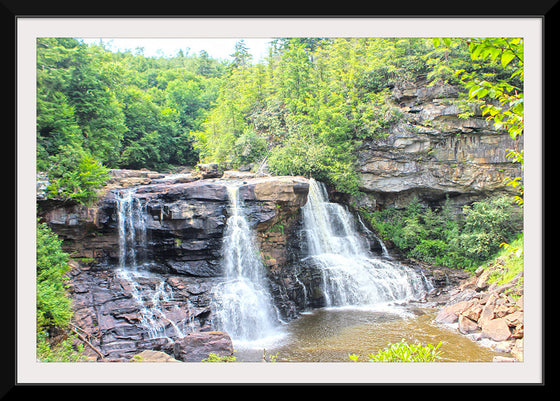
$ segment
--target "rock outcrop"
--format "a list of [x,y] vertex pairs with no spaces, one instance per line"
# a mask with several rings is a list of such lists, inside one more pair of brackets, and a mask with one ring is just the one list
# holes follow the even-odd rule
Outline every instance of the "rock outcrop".
[[435,322],[447,324],[456,324],[459,332],[470,337],[475,341],[487,339],[494,341],[494,350],[509,353],[516,361],[523,361],[524,312],[523,301],[523,287],[518,285],[523,276],[520,274],[506,284],[498,285],[489,282],[492,273],[504,269],[504,258],[498,258],[496,263],[486,268],[483,267],[477,270],[473,276],[465,280],[454,290],[449,294],[450,298],[435,318]]
[[[304,307],[303,288],[290,263],[297,259],[297,241],[292,238],[298,230],[300,210],[307,200],[308,180],[302,177],[255,177],[248,173],[229,173],[229,178],[202,178],[200,173],[165,175],[147,171],[113,170],[110,184],[102,190],[98,202],[91,206],[58,204],[51,201],[39,201],[40,216],[63,240],[63,248],[73,258],[68,288],[75,310],[73,324],[90,345],[85,349],[93,360],[127,361],[143,350],[162,351],[182,361],[202,360],[210,351],[226,357],[232,340],[225,334],[208,334],[214,330],[212,322],[212,290],[223,278],[221,261],[224,230],[229,212],[228,185],[237,185],[251,226],[256,231],[262,258],[266,265],[276,306],[285,318],[292,318]],[[127,207],[136,207],[142,228],[133,241],[135,264],[129,271],[118,269],[123,226],[119,226],[119,204],[124,193],[131,191],[135,202]]]
[[175,358],[184,362],[198,362],[208,357],[211,352],[221,357],[232,356],[234,351],[232,342],[230,338],[226,333],[218,331],[208,332],[190,333],[184,337],[176,341],[173,346],[173,353]]
[[448,85],[427,87],[423,84],[406,83],[393,89],[393,99],[398,105],[403,116],[400,123],[392,127],[387,136],[363,143],[359,156],[358,169],[361,176],[361,190],[369,195],[358,200],[369,207],[386,206],[404,207],[414,196],[425,202],[437,203],[443,201],[447,195],[461,205],[471,202],[491,192],[512,190],[504,184],[506,177],[522,176],[520,165],[507,158],[508,149],[522,149],[522,140],[514,141],[506,131],[496,131],[492,121],[488,121],[478,113],[468,118],[459,118],[462,111],[454,101],[458,99],[458,88]]

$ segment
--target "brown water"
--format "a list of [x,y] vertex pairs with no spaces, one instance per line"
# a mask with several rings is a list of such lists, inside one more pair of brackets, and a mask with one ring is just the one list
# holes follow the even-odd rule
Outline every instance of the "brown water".
[[[462,335],[453,327],[432,323],[437,311],[433,309],[409,309],[397,309],[390,309],[377,311],[361,309],[319,309],[303,314],[285,327],[287,334],[279,345],[266,347],[266,356],[277,354],[277,362],[349,362],[348,353],[360,355],[359,361],[367,361],[370,353],[374,353],[392,343],[400,342],[403,338],[409,343],[416,341],[435,345],[442,341],[440,362],[491,362],[494,356],[503,355],[479,344]],[[261,361],[264,349],[245,350],[236,348],[238,361]]]

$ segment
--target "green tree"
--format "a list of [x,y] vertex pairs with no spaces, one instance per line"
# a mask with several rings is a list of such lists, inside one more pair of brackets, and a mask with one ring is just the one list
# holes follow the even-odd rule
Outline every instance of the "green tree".
[[45,223],[37,224],[37,331],[39,332],[54,328],[66,328],[72,315],[71,306],[71,301],[67,296],[65,290],[65,280],[64,275],[69,269],[68,263],[69,259],[68,255],[61,250],[61,241],[48,227]]
[[109,178],[108,170],[89,152],[76,145],[64,145],[58,154],[51,156],[48,160],[48,167],[47,171],[49,183],[47,188],[47,192],[51,198],[55,198],[87,204],[95,199],[96,195],[95,190],[102,187]]
[[244,68],[250,66],[252,58],[251,54],[249,53],[247,45],[245,44],[244,40],[240,40],[235,43],[234,53],[230,56],[234,58],[231,64],[231,68],[235,69],[240,68]]
[[[74,336],[68,336],[64,335],[68,330],[73,313],[71,300],[66,293],[65,275],[69,270],[69,257],[61,248],[61,241],[50,229],[46,224],[37,222],[36,282],[37,293],[36,298],[36,324],[37,341],[36,345],[37,357],[41,362],[56,362],[79,361],[85,359],[82,355],[84,345],[73,346]],[[54,339],[61,333],[66,338],[61,341]]]

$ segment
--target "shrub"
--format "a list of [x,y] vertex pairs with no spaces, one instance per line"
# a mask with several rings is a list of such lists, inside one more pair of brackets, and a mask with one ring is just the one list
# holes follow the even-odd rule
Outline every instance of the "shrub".
[[104,166],[88,152],[83,150],[78,146],[67,145],[61,149],[60,153],[50,158],[51,166],[48,171],[49,185],[47,189],[47,194],[49,198],[61,198],[65,200],[70,200],[85,204],[92,201],[95,197],[95,189],[102,187],[107,181],[109,177],[108,169]]
[[207,358],[201,360],[201,362],[236,362],[236,356],[233,355],[229,356],[220,356],[219,354],[213,353],[209,353]]
[[53,347],[49,342],[47,333],[41,331],[37,336],[37,350],[36,357],[42,362],[76,362],[85,360],[87,358],[83,353],[83,344],[78,344],[75,349],[73,345],[73,341],[76,336],[71,336]]
[[522,227],[522,213],[509,197],[499,197],[491,199],[475,202],[471,206],[464,206],[462,215],[454,218],[447,201],[439,212],[423,206],[415,198],[406,208],[401,210],[390,208],[373,212],[361,211],[384,240],[389,240],[407,257],[421,260],[432,264],[458,268],[475,269],[499,250],[500,243],[513,239]]
[[36,262],[37,290],[36,316],[37,324],[36,329],[37,333],[37,358],[44,362],[58,362],[77,361],[82,359],[83,346],[81,345],[74,349],[73,344],[74,336],[70,336],[55,345],[51,344],[50,333],[56,332],[62,335],[69,324],[72,316],[71,301],[66,295],[64,274],[69,270],[67,254],[63,252],[60,245],[61,241],[48,227],[45,223],[37,224],[37,245]]
[[[369,354],[369,362],[434,362],[441,358],[441,352],[439,349],[443,343],[441,341],[435,346],[431,344],[423,345],[417,341],[412,344],[408,344],[404,339],[399,343],[389,343],[387,347],[378,351],[377,354]],[[349,357],[352,361],[357,361],[360,355],[351,354]]]
[[63,252],[60,245],[62,241],[51,231],[45,223],[37,224],[37,252],[36,256],[37,268],[37,332],[52,327],[66,327],[72,315],[71,308],[71,300],[66,296],[65,289],[65,280],[64,275],[69,269],[68,262],[69,258],[67,254]]

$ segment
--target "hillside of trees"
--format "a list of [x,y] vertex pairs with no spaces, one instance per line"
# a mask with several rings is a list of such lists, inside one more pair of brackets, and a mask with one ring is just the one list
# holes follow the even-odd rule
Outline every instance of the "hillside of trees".
[[463,39],[445,39],[445,44],[423,38],[287,38],[272,40],[265,63],[254,64],[243,40],[237,42],[230,61],[211,59],[205,51],[195,56],[179,52],[175,57],[145,57],[141,51],[113,53],[98,45],[87,45],[76,38],[42,38],[37,41],[37,170],[48,174],[48,197],[85,202],[92,197],[93,189],[105,182],[108,168],[144,168],[167,172],[175,166],[194,166],[199,162],[217,162],[232,169],[265,161],[273,174],[299,174],[313,177],[334,186],[340,191],[352,194],[357,192],[356,151],[362,142],[387,133],[388,128],[402,117],[391,101],[390,90],[400,82],[423,80],[429,84],[445,82],[459,84],[466,79],[472,84],[468,93],[465,88],[465,100],[471,94],[471,102],[492,95],[491,88],[476,86],[481,80],[489,85],[507,82],[508,93],[522,87],[522,76],[514,74],[520,63],[495,60],[505,53],[503,44],[490,43],[500,52],[485,57],[472,58],[473,48]]

